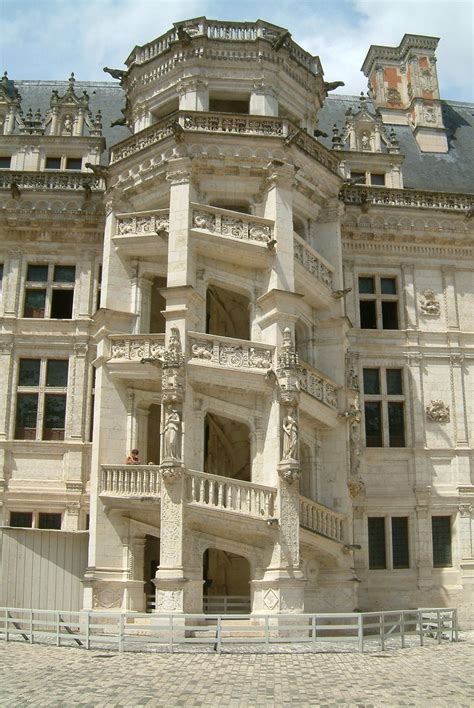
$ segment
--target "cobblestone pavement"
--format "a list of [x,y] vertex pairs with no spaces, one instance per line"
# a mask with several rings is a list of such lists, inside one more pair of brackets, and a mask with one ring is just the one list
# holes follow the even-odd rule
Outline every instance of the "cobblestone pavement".
[[129,654],[21,644],[17,642],[0,644],[0,706],[169,706],[307,706],[324,705],[390,706],[394,705],[469,706],[474,705],[474,636],[470,632],[461,642],[368,654],[344,653],[260,655],[162,654]]

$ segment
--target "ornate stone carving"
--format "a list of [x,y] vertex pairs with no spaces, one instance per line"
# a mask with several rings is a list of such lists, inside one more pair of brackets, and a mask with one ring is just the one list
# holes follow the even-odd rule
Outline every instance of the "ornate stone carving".
[[102,608],[106,609],[115,608],[120,608],[122,603],[122,591],[113,584],[106,584],[101,587],[93,590],[93,606],[96,608]]
[[268,243],[273,239],[273,225],[258,221],[253,217],[240,214],[232,216],[217,209],[211,211],[197,210],[193,210],[193,226],[197,228],[241,240],[247,240]]
[[193,358],[208,361],[219,366],[228,366],[234,368],[247,368],[270,369],[272,362],[272,351],[268,349],[258,347],[254,347],[239,343],[234,345],[223,342],[216,338],[212,341],[194,338],[190,340],[191,356]]
[[162,401],[168,403],[181,401],[184,394],[184,358],[181,345],[180,334],[178,328],[172,327],[168,347],[163,353],[161,357],[162,367]]
[[425,289],[422,294],[420,301],[420,309],[423,314],[429,316],[436,317],[440,317],[440,304],[435,295],[434,291],[430,289]]
[[168,211],[157,214],[153,214],[141,216],[117,217],[117,236],[134,235],[138,235],[157,234],[169,230],[169,213]]
[[472,196],[464,194],[442,194],[438,192],[423,191],[419,190],[385,189],[381,187],[374,187],[358,185],[344,187],[339,194],[342,201],[347,204],[397,207],[404,208],[415,208],[450,211],[458,213],[468,213],[474,202]]
[[357,371],[358,354],[354,352],[348,350],[345,359],[346,387],[353,390],[358,391],[360,390],[359,377]]
[[313,249],[311,248],[301,240],[295,237],[294,246],[294,254],[295,260],[299,262],[307,271],[326,286],[332,289],[333,279],[333,274],[324,264]]
[[462,366],[464,361],[464,355],[459,352],[455,352],[450,354],[450,362],[451,366]]
[[166,482],[172,483],[180,479],[183,473],[183,469],[181,465],[177,464],[170,464],[165,462],[160,466],[162,478]]
[[282,462],[293,462],[299,460],[299,429],[295,410],[289,409],[282,422],[283,436],[283,441]]
[[279,601],[279,597],[278,592],[270,588],[266,590],[263,596],[263,602],[266,607],[270,610],[274,610],[278,605]]
[[299,363],[299,356],[294,346],[291,331],[287,326],[283,333],[283,342],[282,347],[278,355],[278,364],[276,372],[279,388],[279,392],[281,401],[295,407],[298,405],[301,386],[301,376],[302,368]]
[[111,339],[111,359],[116,360],[122,360],[139,361],[151,359],[155,359],[160,360],[165,350],[164,346],[162,342],[163,339],[161,335],[158,341],[154,340],[152,336],[148,337],[145,335],[140,336],[134,335],[130,335],[129,337],[121,339]]
[[464,518],[470,518],[471,514],[473,510],[473,507],[471,503],[462,503],[458,505],[458,509],[461,517]]
[[66,510],[69,516],[78,516],[80,511],[80,502],[74,501],[70,502],[66,502]]
[[163,449],[162,462],[177,462],[181,460],[181,420],[179,411],[170,405],[167,409],[167,414],[163,430]]
[[429,420],[436,422],[450,422],[450,411],[449,407],[441,400],[432,400],[426,407],[426,415]]
[[365,489],[365,485],[363,481],[359,479],[354,480],[349,480],[347,484],[351,498],[355,498],[361,494]]

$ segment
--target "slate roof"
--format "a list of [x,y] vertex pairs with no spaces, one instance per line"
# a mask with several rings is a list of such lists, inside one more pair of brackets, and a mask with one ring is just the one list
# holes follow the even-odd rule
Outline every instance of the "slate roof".
[[[410,126],[393,125],[400,144],[400,151],[405,157],[402,169],[405,188],[409,188],[441,191],[474,193],[474,104],[449,101],[442,101],[443,118],[447,129],[449,152],[445,154],[423,153],[419,150]],[[121,111],[125,104],[124,93],[118,82],[88,82],[76,81],[75,90],[78,95],[85,89],[90,97],[90,108],[94,117],[100,108],[103,118],[103,134],[106,140],[107,149],[130,135],[130,131],[125,127],[119,126],[111,128],[110,123],[122,116]],[[25,114],[31,106],[33,113],[39,108],[43,116],[48,109],[52,90],[57,89],[61,96],[67,89],[68,81],[14,81],[22,97],[22,109]],[[321,142],[330,148],[333,123],[343,128],[346,110],[351,107],[355,113],[358,109],[360,100],[357,96],[330,95],[318,115],[319,120],[318,127],[328,133],[329,138],[320,138]],[[367,106],[372,113],[374,108],[367,100]],[[102,158],[103,163],[107,160],[107,151]],[[388,133],[392,126],[387,124]]]
[[[94,118],[99,109],[102,113],[103,133],[107,149],[116,143],[130,136],[130,130],[124,126],[109,127],[111,123],[122,117],[121,109],[125,107],[125,99],[123,90],[118,82],[91,82],[75,81],[74,88],[76,95],[80,96],[85,89],[89,96],[89,107]],[[34,114],[38,108],[44,117],[49,108],[52,90],[56,89],[62,97],[68,87],[68,81],[19,81],[14,82],[22,98],[22,110],[25,115],[31,106]],[[107,152],[105,150],[101,162],[107,162]]]
[[[441,191],[474,193],[474,104],[446,101],[442,101],[443,120],[447,130],[448,145],[449,149],[448,153],[421,153],[410,126],[385,124],[388,133],[393,127],[400,144],[400,151],[405,157],[402,167],[404,186],[408,188]],[[350,106],[355,113],[359,105],[359,98],[353,96],[336,95],[329,96],[318,115],[318,128],[327,133],[329,137],[320,140],[327,147],[331,147],[332,128],[335,122],[341,130],[345,122],[345,113]],[[372,113],[374,107],[369,106]]]

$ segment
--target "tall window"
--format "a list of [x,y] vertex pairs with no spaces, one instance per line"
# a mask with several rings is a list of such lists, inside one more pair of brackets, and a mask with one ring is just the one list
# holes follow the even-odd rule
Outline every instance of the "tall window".
[[366,447],[405,447],[404,398],[402,369],[380,368],[364,368],[363,374]]
[[452,550],[451,527],[451,516],[432,516],[432,535],[433,557],[433,567],[452,567]]
[[27,270],[23,317],[32,318],[72,319],[73,307],[75,276],[75,266],[65,265],[39,265],[29,264]]
[[408,517],[394,517],[387,518],[383,517],[368,517],[369,569],[373,570],[380,569],[400,569],[409,568],[409,547],[408,524]]
[[65,423],[67,392],[68,360],[44,359],[20,359],[19,366],[16,411],[15,439],[44,440],[63,440],[65,433]]
[[372,276],[360,276],[358,279],[359,301],[360,325],[361,329],[388,329],[392,330],[399,329],[398,302],[397,279],[394,277]]

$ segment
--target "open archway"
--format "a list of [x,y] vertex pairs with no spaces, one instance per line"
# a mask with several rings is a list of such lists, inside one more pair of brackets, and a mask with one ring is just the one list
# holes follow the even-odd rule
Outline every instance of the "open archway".
[[203,555],[203,578],[204,582],[203,597],[203,610],[207,613],[246,613],[250,611],[250,563],[246,558],[234,553],[214,548],[208,548]]

